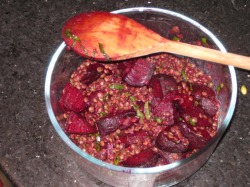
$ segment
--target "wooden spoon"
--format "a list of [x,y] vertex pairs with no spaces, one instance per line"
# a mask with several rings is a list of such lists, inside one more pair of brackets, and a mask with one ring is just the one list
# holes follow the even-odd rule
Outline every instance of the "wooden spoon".
[[158,34],[129,18],[122,15],[105,12],[93,12],[89,13],[84,13],[74,16],[65,23],[62,30],[62,36],[68,46],[71,46],[75,52],[82,56],[100,61],[121,60],[142,56],[155,53],[166,52],[209,61],[227,65],[232,65],[244,69],[250,70],[250,57],[243,56],[235,54],[222,52],[217,50],[207,48],[174,41],[164,38]]

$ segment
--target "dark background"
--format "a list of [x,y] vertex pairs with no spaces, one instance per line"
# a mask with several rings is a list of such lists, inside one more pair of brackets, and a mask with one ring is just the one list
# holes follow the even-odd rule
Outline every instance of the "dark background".
[[[147,6],[168,9],[181,13],[199,22],[213,32],[222,42],[228,51],[244,55],[250,56],[250,0],[244,0],[127,0],[118,0],[114,1],[100,0],[67,0],[63,1],[41,0],[1,0],[0,5],[0,114],[0,166],[15,185],[20,186],[94,186],[109,187],[85,172],[80,170],[69,153],[70,149],[66,147],[53,128],[47,115],[44,98],[44,85],[46,69],[49,61],[55,50],[62,41],[60,34],[63,23],[70,17],[77,13],[98,10],[110,11],[125,8],[140,6]],[[203,187],[218,186],[224,187],[233,186],[250,186],[250,128],[249,120],[250,110],[250,94],[244,95],[240,92],[240,86],[245,85],[250,90],[250,71],[236,69],[238,81],[238,99],[235,114],[228,130],[220,144],[204,167],[188,179],[176,186],[187,187],[199,186]]]

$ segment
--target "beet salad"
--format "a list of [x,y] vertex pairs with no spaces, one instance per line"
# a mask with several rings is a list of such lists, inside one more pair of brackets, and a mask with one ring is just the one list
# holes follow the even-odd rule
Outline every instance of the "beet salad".
[[212,78],[203,72],[187,59],[164,53],[118,62],[101,63],[96,61],[86,60],[73,72],[60,97],[60,106],[64,112],[65,124],[65,130],[72,141],[84,151],[90,155],[96,158],[111,164],[128,167],[150,167],[168,164],[181,159],[188,157],[200,149],[216,134],[219,103],[216,97],[216,92],[212,89],[213,85]]

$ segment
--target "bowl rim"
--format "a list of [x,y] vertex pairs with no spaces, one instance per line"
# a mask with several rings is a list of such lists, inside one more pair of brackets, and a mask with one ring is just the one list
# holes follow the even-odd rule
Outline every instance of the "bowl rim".
[[[228,66],[231,78],[232,88],[232,93],[228,110],[227,114],[221,126],[214,137],[200,150],[189,157],[166,165],[154,167],[146,168],[134,168],[118,166],[104,162],[91,156],[85,152],[81,150],[78,146],[74,144],[64,132],[61,128],[53,112],[50,97],[51,80],[54,68],[58,59],[63,51],[66,47],[66,43],[62,42],[53,55],[49,63],[46,75],[45,82],[45,87],[44,91],[47,111],[52,124],[59,135],[66,144],[78,154],[82,157],[94,164],[105,168],[113,170],[127,173],[138,174],[154,174],[173,169],[185,164],[193,160],[201,155],[208,150],[208,148],[219,141],[222,135],[228,126],[231,119],[233,115],[235,108],[237,96],[237,83],[235,70],[233,66]],[[134,12],[142,12],[147,11],[157,13],[167,14],[181,19],[190,23],[208,35],[221,51],[227,52],[223,45],[213,33],[203,26],[194,20],[182,14],[170,10],[158,8],[150,7],[134,7],[132,8],[128,8],[117,10],[110,12],[116,14]]]

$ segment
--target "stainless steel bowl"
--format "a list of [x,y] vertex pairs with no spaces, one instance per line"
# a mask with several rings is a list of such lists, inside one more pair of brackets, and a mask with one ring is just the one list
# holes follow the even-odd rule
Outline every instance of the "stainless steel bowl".
[[[47,109],[50,119],[55,129],[65,143],[76,153],[74,158],[79,166],[100,180],[108,184],[115,186],[127,186],[131,187],[142,186],[146,187],[157,186],[171,186],[187,178],[197,171],[209,158],[228,126],[235,108],[237,93],[237,87],[236,76],[234,68],[230,66],[225,66],[193,59],[195,64],[213,77],[215,85],[224,84],[225,91],[219,96],[220,108],[219,122],[218,131],[216,135],[205,147],[190,157],[167,165],[149,168],[130,168],[117,166],[106,163],[91,156],[84,152],[71,141],[65,133],[63,123],[57,117],[63,113],[59,106],[58,101],[64,86],[69,79],[69,76],[84,59],[75,54],[71,51],[67,51],[64,41],[58,48],[54,54],[49,64],[46,77],[45,86],[45,97]],[[220,41],[207,29],[195,21],[185,16],[175,12],[163,9],[153,8],[138,7],[136,8],[131,8],[114,11],[111,13],[119,14],[123,14],[134,19],[162,35],[164,37],[168,37],[168,31],[173,25],[178,25],[185,34],[185,42],[192,41],[205,37],[214,44],[217,49],[226,52],[226,50]]]

